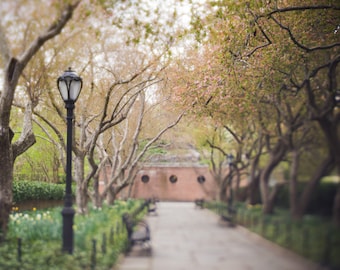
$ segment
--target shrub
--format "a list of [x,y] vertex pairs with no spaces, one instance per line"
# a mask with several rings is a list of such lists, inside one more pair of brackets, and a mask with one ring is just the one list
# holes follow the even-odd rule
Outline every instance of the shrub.
[[65,185],[55,184],[43,182],[31,181],[13,181],[13,201],[16,203],[32,200],[62,200],[64,196]]
[[[321,182],[315,190],[312,197],[309,205],[307,209],[307,214],[326,216],[331,216],[332,214],[333,204],[336,193],[337,187],[337,183]],[[289,209],[289,185],[285,185],[279,192],[276,201],[276,207],[282,208]],[[307,184],[308,183],[298,183],[298,198],[301,195]]]
[[[336,193],[338,183],[325,182],[321,182],[318,186],[314,192],[309,205],[307,209],[307,214],[319,215],[324,216],[331,216],[332,214],[333,204]],[[275,207],[287,209],[290,207],[289,202],[289,188],[288,184],[280,188],[275,201]],[[299,183],[297,187],[298,198],[300,198],[303,191],[307,184],[308,183]],[[242,198],[247,198],[244,195],[246,191],[246,188],[241,188],[239,192]],[[258,189],[256,196],[261,202],[261,197]]]

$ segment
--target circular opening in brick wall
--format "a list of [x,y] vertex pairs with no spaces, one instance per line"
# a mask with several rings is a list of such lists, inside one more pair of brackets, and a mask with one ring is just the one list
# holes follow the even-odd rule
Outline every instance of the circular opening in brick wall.
[[177,176],[175,175],[171,175],[169,179],[171,183],[176,183],[178,180]]
[[197,179],[198,183],[202,184],[203,183],[206,181],[205,177],[202,175],[198,176]]
[[144,183],[148,183],[150,179],[151,178],[147,175],[143,175],[141,178],[141,181]]

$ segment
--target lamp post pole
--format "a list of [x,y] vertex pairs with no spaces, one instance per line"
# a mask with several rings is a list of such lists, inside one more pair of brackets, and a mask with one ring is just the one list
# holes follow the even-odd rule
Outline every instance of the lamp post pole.
[[232,185],[233,173],[233,164],[234,156],[232,154],[228,154],[230,155],[227,155],[227,159],[229,168],[229,177],[228,181],[229,189],[228,206],[228,211],[230,215],[232,213],[233,197],[233,189]]
[[67,143],[66,150],[67,154],[66,165],[66,183],[65,190],[64,207],[62,211],[63,221],[63,234],[62,236],[63,240],[63,251],[67,252],[72,255],[73,251],[73,221],[75,212],[72,206],[72,151],[73,129],[73,111],[75,106],[73,101],[69,101],[64,103],[67,110]]
[[67,122],[67,139],[66,152],[67,156],[66,163],[66,182],[65,189],[64,206],[62,210],[63,225],[62,230],[62,242],[63,240],[62,249],[63,251],[72,254],[73,252],[73,242],[74,237],[73,230],[73,223],[75,212],[72,206],[72,154],[73,132],[73,122],[74,116],[73,112],[75,107],[75,103],[80,93],[82,86],[82,79],[70,68],[62,74],[63,75],[58,78],[57,82],[60,93],[65,103],[65,107],[67,110],[67,114],[66,118]]

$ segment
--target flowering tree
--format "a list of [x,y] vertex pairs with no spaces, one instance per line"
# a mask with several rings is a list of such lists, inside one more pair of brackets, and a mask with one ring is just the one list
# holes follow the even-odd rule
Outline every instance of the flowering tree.
[[[265,213],[272,213],[276,189],[269,188],[269,180],[273,171],[290,153],[311,142],[320,142],[319,132],[314,132],[315,128],[321,130],[328,145],[328,154],[323,156],[322,160],[298,203],[298,216],[303,213],[314,188],[323,176],[331,173],[332,168],[339,167],[339,136],[338,132],[339,112],[335,102],[338,82],[339,44],[338,24],[339,6],[328,2],[311,1],[307,4],[296,1],[288,3],[284,1],[266,2],[252,2],[240,1],[236,2],[221,1],[215,4],[212,20],[197,22],[196,34],[200,36],[203,45],[196,55],[203,56],[205,66],[197,62],[184,66],[186,77],[182,76],[182,86],[178,91],[187,103],[193,104],[192,111],[198,115],[209,114],[216,120],[235,129],[237,122],[251,122],[255,124],[259,144],[265,151],[261,151],[263,168],[258,169],[261,188],[261,195]],[[334,221],[339,224],[339,205],[340,198],[339,191],[334,204]]]

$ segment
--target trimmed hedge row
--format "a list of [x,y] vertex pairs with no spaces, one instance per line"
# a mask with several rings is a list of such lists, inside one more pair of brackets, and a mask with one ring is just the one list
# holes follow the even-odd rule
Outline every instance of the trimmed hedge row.
[[64,197],[65,185],[34,181],[13,181],[13,201],[16,203],[33,200],[62,200]]
[[[310,214],[324,216],[331,216],[333,207],[334,199],[336,195],[337,187],[338,183],[331,183],[320,183],[313,194],[309,205],[307,209],[307,214]],[[281,208],[289,209],[289,186],[285,185],[278,193],[276,201],[276,205]],[[299,183],[297,186],[298,198],[300,198],[303,191],[307,184],[305,183]]]
[[[313,194],[309,205],[307,209],[307,214],[317,215],[324,216],[331,216],[332,214],[333,203],[335,198],[338,184],[334,183],[327,182],[325,183],[320,183]],[[279,208],[288,209],[290,208],[289,197],[289,188],[288,184],[281,187],[278,192],[275,202],[275,206]],[[308,183],[298,183],[297,188],[298,198],[300,198],[303,191],[307,184]],[[246,188],[241,188],[239,192],[241,200],[242,202],[246,197]],[[258,191],[256,195],[259,205],[261,202],[260,191]]]

